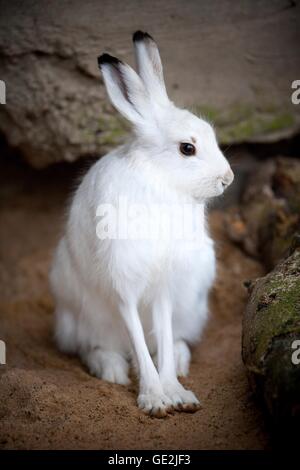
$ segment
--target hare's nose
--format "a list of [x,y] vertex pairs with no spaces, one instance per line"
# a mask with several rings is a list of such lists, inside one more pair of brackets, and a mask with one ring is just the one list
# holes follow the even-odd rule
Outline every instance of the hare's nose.
[[222,180],[222,184],[224,187],[224,188],[230,185],[232,182],[234,178],[234,175],[231,169],[229,168],[225,174],[223,175]]

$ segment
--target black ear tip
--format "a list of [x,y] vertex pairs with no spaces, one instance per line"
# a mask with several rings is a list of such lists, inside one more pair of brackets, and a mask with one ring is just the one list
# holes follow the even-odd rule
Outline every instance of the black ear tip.
[[105,64],[113,64],[115,65],[121,63],[121,61],[115,57],[110,55],[111,54],[104,53],[97,58],[98,62],[98,66],[100,67]]
[[139,30],[133,34],[133,42],[135,42],[142,41],[146,39],[150,39],[153,40],[153,39],[147,32],[143,32]]

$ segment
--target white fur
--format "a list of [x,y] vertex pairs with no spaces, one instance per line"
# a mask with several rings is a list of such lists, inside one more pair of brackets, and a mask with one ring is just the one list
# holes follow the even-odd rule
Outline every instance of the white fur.
[[[50,277],[52,289],[56,302],[56,336],[59,347],[64,351],[79,354],[91,373],[106,380],[124,384],[128,382],[128,362],[132,353],[138,366],[140,387],[138,404],[144,411],[163,416],[169,407],[197,406],[199,402],[193,393],[184,389],[176,377],[188,373],[190,354],[188,345],[197,341],[207,318],[207,296],[215,276],[215,259],[213,243],[208,234],[205,221],[205,200],[222,193],[233,178],[229,165],[219,149],[212,126],[185,110],[179,109],[167,98],[158,50],[154,41],[147,37],[135,44],[140,77],[126,64],[101,63],[101,69],[109,95],[116,108],[132,122],[134,132],[131,140],[99,160],[89,170],[76,192],[71,206],[65,233],[57,248]],[[99,203],[109,203],[117,206],[120,194],[133,203],[172,205],[188,203],[201,205],[201,238],[194,242],[172,238],[168,240],[100,240],[96,235],[96,214]],[[181,156],[179,149],[180,142],[191,142],[192,137],[196,139],[196,155],[192,157]],[[157,368],[151,356],[157,354]]]

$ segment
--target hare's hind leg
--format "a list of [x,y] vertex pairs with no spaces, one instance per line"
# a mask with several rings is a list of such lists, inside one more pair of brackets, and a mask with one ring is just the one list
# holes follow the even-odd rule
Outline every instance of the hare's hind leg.
[[96,347],[81,355],[82,360],[88,368],[91,374],[101,379],[114,383],[125,385],[129,384],[130,381],[128,377],[129,365],[127,359],[121,354],[117,352],[103,349],[100,347]]
[[185,341],[183,340],[178,340],[174,342],[174,352],[176,368],[176,373],[180,378],[180,376],[185,377],[187,376],[189,372],[189,368],[191,357],[191,353],[189,347]]
[[[191,356],[190,348],[184,340],[179,339],[174,341],[174,353],[176,372],[177,377],[185,377],[188,375]],[[158,367],[158,363],[157,350],[153,356],[153,361],[156,367]]]
[[78,346],[77,341],[77,331],[75,318],[73,313],[66,309],[58,306],[56,309],[55,314],[56,325],[55,326],[55,339],[58,346],[61,351],[65,353],[72,354],[76,354]]
[[87,367],[91,374],[103,380],[114,383],[125,385],[130,382],[128,377],[129,367],[128,359],[129,347],[129,343],[124,326],[119,318],[114,312],[104,297],[87,293],[85,297],[84,310],[84,315],[82,315],[79,327],[80,351],[79,353],[82,361]]

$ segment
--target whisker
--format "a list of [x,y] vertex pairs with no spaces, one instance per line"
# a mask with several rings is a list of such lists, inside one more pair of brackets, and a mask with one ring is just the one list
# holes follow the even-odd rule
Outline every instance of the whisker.
[[232,146],[233,144],[232,143],[228,145],[223,151],[223,153],[227,152]]
[[236,168],[240,166],[241,165],[240,162],[238,162],[230,161],[230,166],[234,168]]

